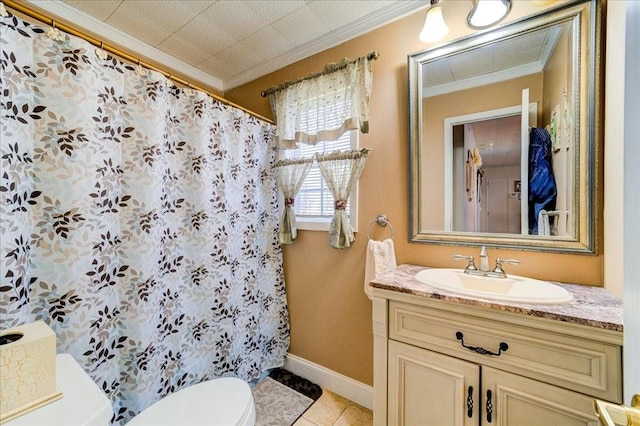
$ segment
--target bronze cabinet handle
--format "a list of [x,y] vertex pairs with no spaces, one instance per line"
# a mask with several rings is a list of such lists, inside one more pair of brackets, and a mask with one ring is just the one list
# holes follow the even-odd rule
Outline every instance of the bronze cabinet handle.
[[493,352],[489,350],[485,349],[481,347],[477,347],[466,345],[464,343],[463,337],[464,337],[462,332],[458,331],[456,334],[456,339],[460,341],[462,346],[474,352],[484,355],[501,356],[502,352],[506,352],[509,348],[508,344],[506,342],[502,342],[499,344],[499,348],[498,352]]
[[486,418],[488,423],[492,422],[493,407],[492,398],[492,392],[491,390],[487,390],[487,395],[486,393],[487,398],[486,403]]

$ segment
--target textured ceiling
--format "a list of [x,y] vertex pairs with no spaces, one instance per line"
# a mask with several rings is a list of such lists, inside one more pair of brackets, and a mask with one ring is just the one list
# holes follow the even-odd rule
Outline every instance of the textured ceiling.
[[555,47],[563,25],[571,25],[563,23],[495,42],[473,49],[445,57],[427,63],[422,67],[424,89],[422,94],[426,97],[432,96],[503,80],[542,71]]
[[[360,0],[356,1],[324,0],[192,0],[186,1],[164,0],[64,0],[65,4],[103,23],[151,46],[221,81],[221,90],[226,90],[347,40],[426,6],[427,2],[420,0]],[[48,2],[32,2],[46,7]]]

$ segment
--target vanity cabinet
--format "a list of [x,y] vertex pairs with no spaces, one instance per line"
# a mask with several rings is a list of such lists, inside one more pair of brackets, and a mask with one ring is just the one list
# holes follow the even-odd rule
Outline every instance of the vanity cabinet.
[[388,391],[389,425],[471,426],[479,424],[478,401],[480,386],[480,367],[475,364],[395,341],[389,341],[388,353],[389,361],[388,366],[389,378]]
[[536,425],[599,425],[593,406],[594,398],[617,403],[622,402],[622,333],[595,327],[499,310],[492,308],[440,300],[374,288],[373,310],[374,340],[374,422],[375,426],[390,425],[422,426],[483,425],[523,426]]
[[468,426],[481,424],[526,426],[553,425],[599,426],[593,407],[593,398],[571,391],[495,369],[479,365],[398,342],[389,340],[388,425]]

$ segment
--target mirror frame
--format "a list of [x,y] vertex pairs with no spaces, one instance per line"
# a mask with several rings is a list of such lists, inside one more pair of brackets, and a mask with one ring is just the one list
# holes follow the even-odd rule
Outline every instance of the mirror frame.
[[[446,44],[408,55],[409,103],[409,242],[445,245],[485,246],[523,250],[584,254],[598,254],[602,223],[603,187],[602,183],[603,151],[603,103],[604,47],[603,0],[577,0],[493,29],[473,34]],[[580,36],[580,46],[589,46],[585,62],[579,62],[578,92],[576,102],[581,107],[575,118],[576,152],[575,186],[574,190],[576,230],[573,238],[512,234],[479,233],[420,230],[421,138],[423,129],[422,86],[421,65],[437,59],[471,49],[541,27],[548,26],[574,18],[578,25],[577,32]],[[580,51],[576,54],[578,59],[583,57]]]

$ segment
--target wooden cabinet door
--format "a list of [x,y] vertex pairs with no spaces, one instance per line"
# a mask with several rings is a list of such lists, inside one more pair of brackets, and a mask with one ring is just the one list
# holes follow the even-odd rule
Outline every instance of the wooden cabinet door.
[[479,425],[479,375],[480,367],[475,364],[398,342],[389,340],[388,352],[388,425],[409,426],[464,426]]
[[482,424],[486,426],[534,426],[547,425],[570,426],[600,426],[594,410],[594,398],[562,388],[525,378],[509,373],[487,367],[482,367]]

